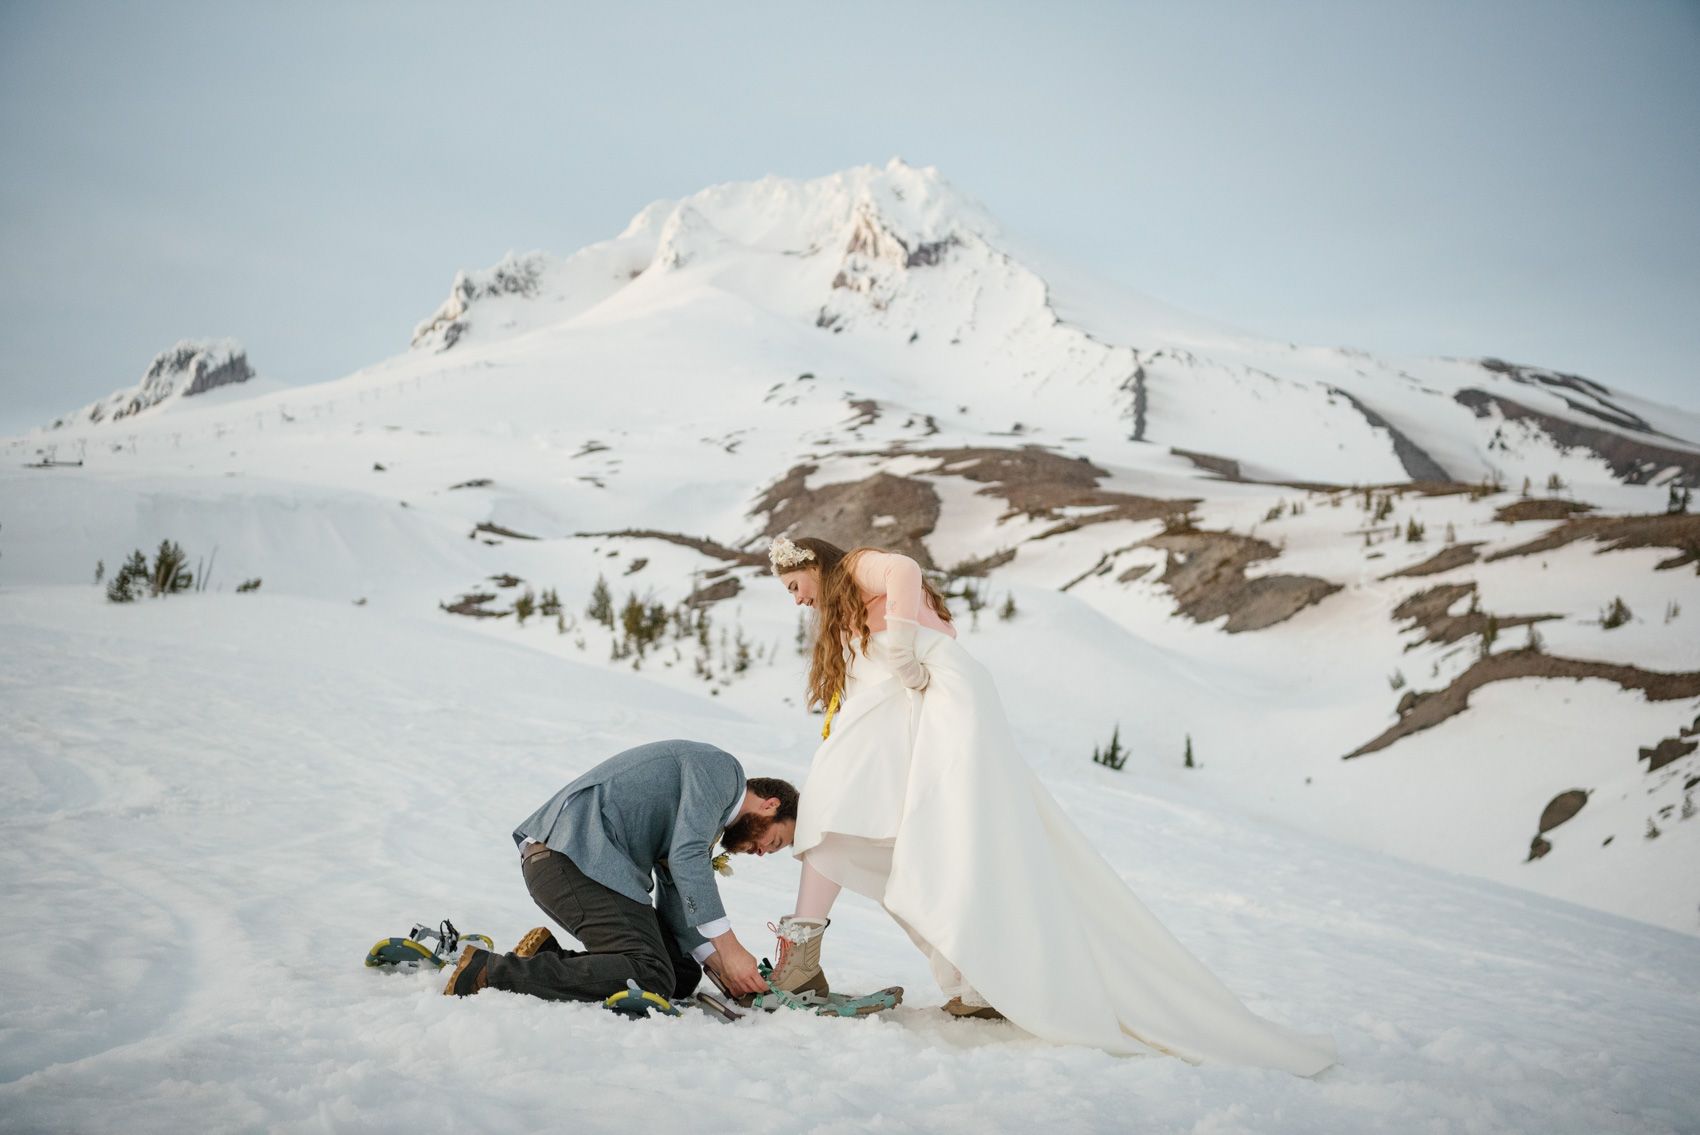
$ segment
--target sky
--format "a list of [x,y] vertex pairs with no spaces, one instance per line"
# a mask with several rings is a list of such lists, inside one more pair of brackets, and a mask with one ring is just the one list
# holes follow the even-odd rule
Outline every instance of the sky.
[[181,338],[236,337],[261,375],[295,384],[332,379],[406,349],[413,327],[446,297],[455,272],[536,248],[562,254],[616,234],[647,202],[768,174],[808,178],[897,156],[938,169],[1024,240],[1122,285],[1270,338],[1396,354],[1494,356],[1575,372],[1661,402],[1700,409],[1700,2],[1695,0],[1070,3],[435,4],[282,2],[105,4],[0,0],[0,434],[15,434],[138,381],[152,357]]

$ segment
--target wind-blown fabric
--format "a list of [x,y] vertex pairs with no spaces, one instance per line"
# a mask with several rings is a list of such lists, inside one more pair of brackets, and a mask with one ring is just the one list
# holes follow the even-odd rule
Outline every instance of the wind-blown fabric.
[[1336,1062],[1332,1037],[1293,1031],[1253,1013],[1160,923],[1075,826],[1019,755],[990,674],[950,636],[923,626],[915,650],[931,676],[926,691],[916,694],[898,682],[886,660],[885,631],[871,635],[869,655],[855,650],[839,715],[815,755],[803,790],[793,853],[803,857],[820,847],[817,868],[832,879],[846,839],[868,842],[870,852],[889,850],[889,872],[883,879],[864,870],[841,871],[835,881],[879,900],[926,952],[946,958],[967,985],[1021,1028],[1045,1040],[1088,1045],[1119,1054],[1163,1052],[1194,1063],[1217,1062],[1268,1067],[1310,1077]]

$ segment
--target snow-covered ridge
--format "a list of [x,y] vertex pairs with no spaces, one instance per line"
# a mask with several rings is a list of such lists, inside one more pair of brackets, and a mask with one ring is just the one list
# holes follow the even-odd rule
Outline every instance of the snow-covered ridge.
[[1011,422],[1077,432],[1080,421],[1120,422],[1124,437],[1237,461],[1252,478],[1344,484],[1408,480],[1543,480],[1560,463],[1571,478],[1578,458],[1609,479],[1629,483],[1700,485],[1700,417],[1642,402],[1586,378],[1489,359],[1385,359],[1349,349],[1299,347],[1248,336],[1058,269],[1006,236],[988,213],[939,174],[896,159],[812,179],[767,178],[716,185],[677,201],[656,201],[638,212],[621,235],[561,260],[537,252],[457,276],[448,301],[414,331],[414,347],[438,352],[459,345],[492,345],[583,319],[642,317],[665,307],[702,302],[705,292],[879,350],[902,346],[939,404],[984,401],[989,390]]
[[256,375],[240,343],[229,338],[217,340],[182,340],[153,359],[138,385],[120,390],[52,424],[55,429],[79,422],[96,423],[116,421],[151,410],[173,400],[192,397],[220,387],[249,381]]

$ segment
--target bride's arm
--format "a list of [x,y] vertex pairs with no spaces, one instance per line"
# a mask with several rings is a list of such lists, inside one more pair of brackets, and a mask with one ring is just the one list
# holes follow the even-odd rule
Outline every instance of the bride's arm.
[[913,623],[918,621],[923,601],[922,572],[917,562],[907,555],[868,550],[858,554],[852,564],[852,577],[860,590],[866,595],[885,595],[887,617],[901,619]]
[[930,677],[915,656],[914,650],[923,595],[923,581],[920,567],[916,561],[904,554],[867,551],[859,554],[851,565],[852,578],[865,595],[885,595],[888,636],[889,660],[895,675],[905,686],[918,691],[926,688]]

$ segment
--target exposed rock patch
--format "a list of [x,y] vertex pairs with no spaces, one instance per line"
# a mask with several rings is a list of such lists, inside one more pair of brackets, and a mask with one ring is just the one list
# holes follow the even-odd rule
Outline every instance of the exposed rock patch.
[[685,605],[693,607],[701,607],[734,597],[741,592],[742,586],[739,580],[732,576],[725,576],[715,581],[697,588],[685,599]]
[[798,465],[767,490],[752,509],[751,516],[767,515],[762,536],[807,535],[825,539],[846,549],[869,545],[910,555],[926,570],[937,567],[923,541],[936,527],[942,508],[936,490],[924,481],[880,472],[857,481],[828,484],[812,489],[807,487],[807,476],[818,469],[813,465]]
[[1578,540],[1591,539],[1604,544],[1598,551],[1606,552],[1639,547],[1664,547],[1674,549],[1678,554],[1657,564],[1655,569],[1664,570],[1694,563],[1700,574],[1700,515],[1684,514],[1662,514],[1615,517],[1579,517],[1571,519],[1531,542],[1490,554],[1485,558],[1490,562],[1515,556],[1525,556],[1553,550]]
[[[1142,521],[1183,515],[1199,503],[1196,499],[1169,500],[1098,488],[1098,482],[1109,474],[1082,457],[1068,457],[1034,444],[1015,449],[972,447],[907,451],[916,456],[934,458],[940,463],[928,473],[935,475],[955,475],[985,485],[979,494],[1000,497],[1010,506],[1003,518],[1023,515],[1031,519],[1061,521],[1036,538],[1042,539],[1097,524],[1120,520]],[[1063,518],[1061,508],[1096,508],[1090,515]]]
[[1168,562],[1158,582],[1167,585],[1176,599],[1179,612],[1201,623],[1227,616],[1225,631],[1236,633],[1260,629],[1279,623],[1340,589],[1342,585],[1317,578],[1300,576],[1262,576],[1248,579],[1244,571],[1250,564],[1279,556],[1276,546],[1252,537],[1219,532],[1165,533],[1144,542],[1168,552]]
[[1537,835],[1532,839],[1527,862],[1541,858],[1552,849],[1551,843],[1544,838],[1545,833],[1574,817],[1588,801],[1588,791],[1580,789],[1572,789],[1557,795],[1548,803],[1539,820]]
[[471,592],[462,595],[452,604],[439,602],[439,608],[448,613],[482,619],[507,617],[512,611],[494,611],[486,609],[484,605],[498,597],[493,593]]
[[691,537],[654,529],[627,529],[618,531],[573,533],[578,538],[604,538],[655,539],[691,548],[708,556],[742,566],[766,567],[768,562],[765,551],[757,552],[740,551],[704,538]]
[[1171,454],[1182,457],[1192,462],[1195,467],[1216,474],[1223,479],[1238,482],[1244,481],[1239,462],[1233,459],[1179,448],[1171,447]]
[[1417,577],[1442,573],[1477,562],[1480,556],[1477,550],[1484,545],[1482,541],[1450,545],[1428,559],[1409,567],[1382,577],[1383,580],[1408,577]]
[[1500,507],[1495,511],[1494,520],[1509,523],[1542,520],[1564,520],[1581,513],[1593,511],[1594,506],[1579,502],[1550,498],[1540,499],[1524,499]]
[[1640,690],[1648,700],[1661,701],[1700,696],[1700,672],[1659,673],[1632,666],[1558,657],[1526,649],[1493,654],[1477,661],[1443,690],[1421,693],[1409,691],[1401,702],[1400,721],[1369,742],[1342,757],[1349,760],[1389,747],[1403,738],[1435,726],[1466,710],[1471,692],[1492,682],[1529,678],[1599,679],[1614,682],[1625,689]]
[[1549,614],[1511,616],[1495,615],[1477,609],[1454,615],[1448,612],[1459,600],[1476,592],[1476,583],[1443,584],[1414,594],[1398,605],[1392,612],[1393,618],[1411,620],[1411,625],[1406,630],[1421,630],[1424,636],[1406,645],[1406,651],[1430,643],[1445,645],[1485,632],[1491,620],[1499,632],[1544,621],[1562,619],[1563,615]]
[[1538,832],[1543,834],[1564,823],[1578,814],[1587,802],[1588,794],[1586,790],[1574,789],[1556,795],[1544,809],[1538,822]]
[[474,538],[481,534],[486,534],[499,537],[522,540],[535,541],[538,537],[518,532],[493,523],[483,522],[476,525],[468,537]]
[[1648,761],[1647,772],[1652,772],[1696,751],[1700,747],[1700,743],[1673,738],[1662,739],[1656,746],[1640,748],[1638,759]]

